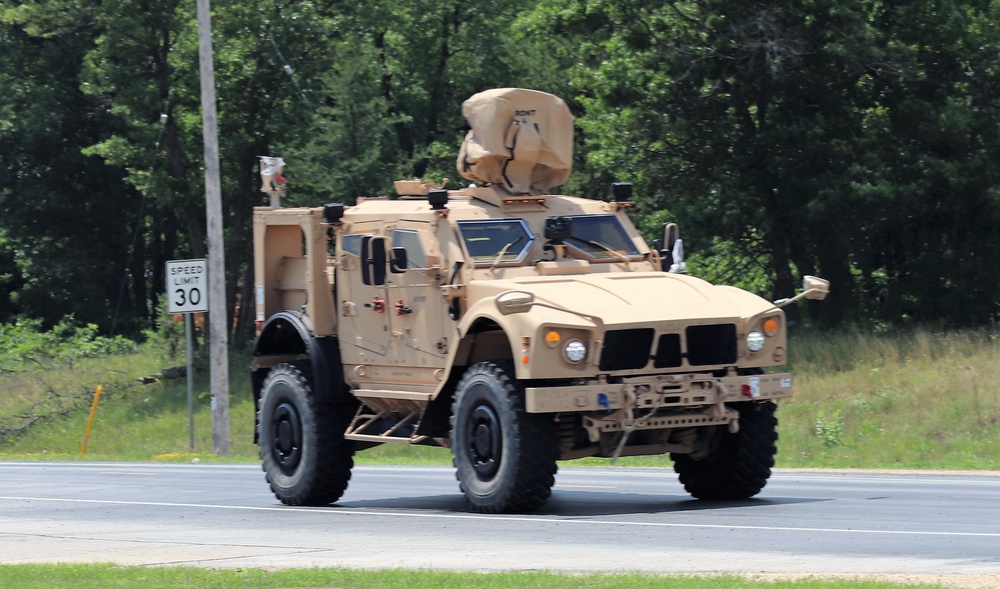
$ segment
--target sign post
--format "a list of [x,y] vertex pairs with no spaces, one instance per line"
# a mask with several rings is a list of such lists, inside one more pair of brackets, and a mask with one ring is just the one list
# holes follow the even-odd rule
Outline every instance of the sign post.
[[189,427],[189,450],[194,451],[193,389],[192,312],[206,312],[208,297],[206,259],[191,259],[189,260],[174,260],[166,262],[166,287],[168,304],[167,311],[172,314],[181,313],[185,315],[185,325],[187,392]]

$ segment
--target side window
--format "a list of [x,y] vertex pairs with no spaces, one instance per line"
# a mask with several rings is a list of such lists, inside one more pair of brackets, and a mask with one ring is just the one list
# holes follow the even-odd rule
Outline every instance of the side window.
[[407,253],[407,268],[427,268],[427,256],[417,231],[400,229],[393,230],[392,243],[392,248],[401,247],[405,249]]
[[344,252],[352,254],[356,256],[360,256],[361,248],[361,242],[363,235],[345,235],[342,239],[342,248]]

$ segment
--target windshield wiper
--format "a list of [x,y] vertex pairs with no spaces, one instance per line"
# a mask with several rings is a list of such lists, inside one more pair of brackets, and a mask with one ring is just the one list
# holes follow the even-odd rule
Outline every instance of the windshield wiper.
[[571,236],[571,239],[577,240],[592,246],[600,248],[610,253],[614,256],[618,258],[626,264],[630,263],[630,260],[620,252],[603,243],[584,239],[575,236]]
[[497,266],[503,259],[509,249],[524,239],[522,235],[514,241],[506,244],[500,251],[489,268],[489,272],[493,273],[493,271]]

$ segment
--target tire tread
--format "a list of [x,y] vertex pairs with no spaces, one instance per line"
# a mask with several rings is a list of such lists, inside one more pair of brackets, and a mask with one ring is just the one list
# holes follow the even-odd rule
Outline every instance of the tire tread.
[[[513,412],[513,437],[517,442],[515,468],[510,474],[512,480],[505,490],[495,500],[487,502],[476,501],[473,494],[462,479],[463,459],[459,458],[457,447],[453,459],[460,488],[475,510],[481,513],[524,513],[536,510],[549,499],[558,467],[559,447],[558,430],[553,422],[541,415],[527,413],[524,408],[523,392],[519,383],[511,376],[514,372],[513,365],[510,361],[481,362],[470,368],[458,383],[453,404],[451,421],[453,442],[458,428],[457,419],[462,401],[461,392],[469,381],[479,375],[485,375],[497,382],[506,398],[507,408],[497,407],[498,411],[506,409]],[[511,460],[511,451],[505,447],[503,460]]]
[[775,415],[776,406],[772,401],[757,403],[742,402],[736,407],[740,414],[739,431],[735,434],[723,433],[724,439],[715,455],[700,461],[692,460],[687,454],[673,454],[674,469],[687,492],[696,498],[706,500],[735,500],[753,497],[763,489],[769,479],[777,450],[777,419]]
[[[344,439],[343,435],[351,415],[345,415],[344,407],[333,404],[319,402],[312,393],[311,380],[311,366],[307,361],[275,365],[265,381],[260,406],[264,405],[269,385],[272,380],[284,375],[290,378],[293,385],[300,388],[304,396],[306,406],[302,410],[311,414],[312,419],[303,418],[304,436],[312,438],[312,451],[304,454],[302,467],[310,470],[304,474],[302,482],[291,489],[282,488],[272,471],[277,466],[271,466],[262,443],[260,455],[265,476],[271,490],[282,503],[291,506],[320,506],[337,502],[347,489],[354,463],[353,459],[354,449],[353,443]],[[264,436],[265,424],[258,409],[258,436]]]

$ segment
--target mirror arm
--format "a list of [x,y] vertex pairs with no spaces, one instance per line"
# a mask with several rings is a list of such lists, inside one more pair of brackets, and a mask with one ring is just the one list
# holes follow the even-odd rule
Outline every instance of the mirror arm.
[[782,308],[807,296],[815,292],[820,292],[820,289],[809,289],[795,296],[790,298],[780,299],[773,302],[775,308]]

